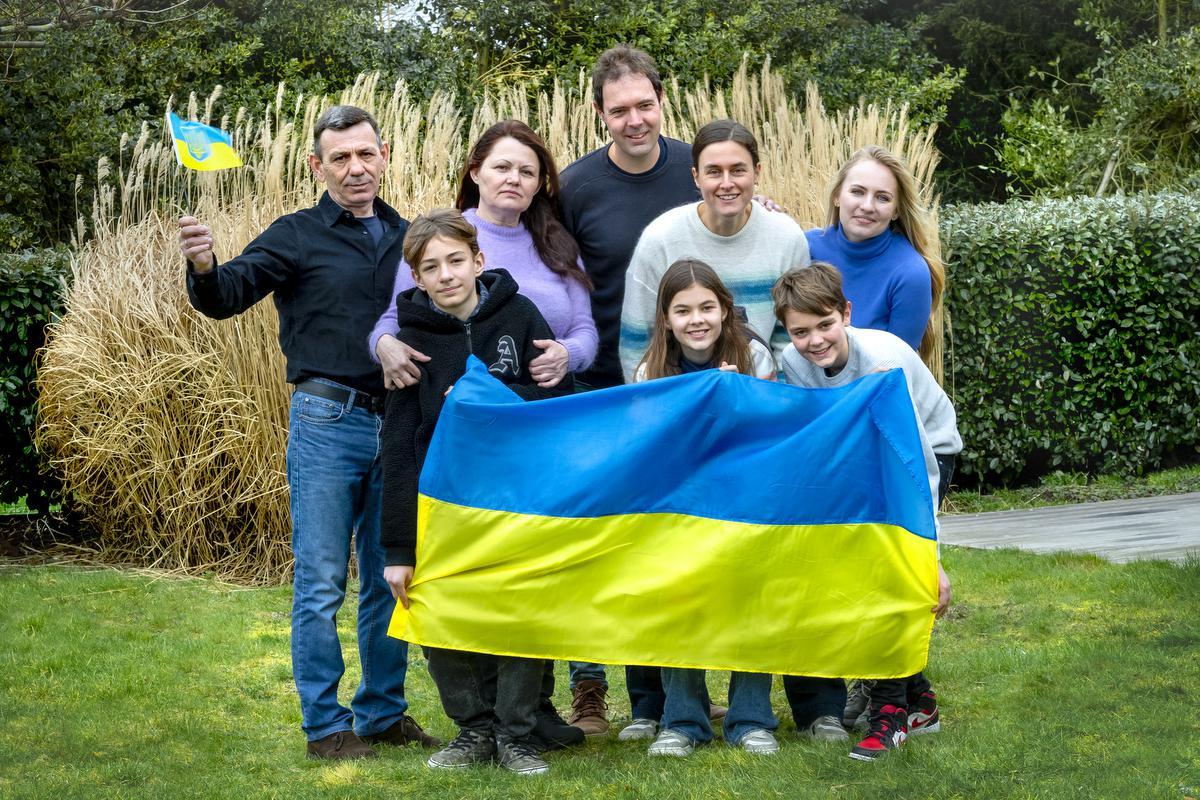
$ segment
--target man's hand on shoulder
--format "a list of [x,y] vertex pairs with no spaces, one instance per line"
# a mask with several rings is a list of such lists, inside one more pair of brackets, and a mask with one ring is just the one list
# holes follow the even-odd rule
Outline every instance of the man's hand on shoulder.
[[390,334],[383,334],[376,343],[376,353],[382,366],[385,389],[399,389],[417,384],[421,379],[421,372],[417,362],[429,362],[430,357],[410,347]]
[[203,273],[211,271],[215,265],[215,258],[213,254],[213,241],[210,228],[192,216],[184,216],[179,219],[180,231],[179,236],[181,253],[186,260],[191,263],[196,272]]
[[773,212],[781,212],[785,209],[772,199],[764,195],[755,195],[751,198],[766,210]]

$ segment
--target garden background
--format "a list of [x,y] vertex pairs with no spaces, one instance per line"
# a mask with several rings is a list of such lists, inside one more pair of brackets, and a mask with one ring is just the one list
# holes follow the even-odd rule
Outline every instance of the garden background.
[[[0,504],[34,516],[6,523],[0,593],[5,605],[0,794],[62,794],[82,781],[96,797],[181,793],[335,795],[357,785],[428,779],[411,753],[389,767],[300,769],[297,748],[271,742],[295,737],[281,590],[227,587],[287,581],[289,565],[282,470],[284,387],[269,307],[217,326],[186,307],[172,223],[181,207],[196,209],[227,233],[221,252],[233,252],[277,215],[310,202],[316,191],[301,162],[312,121],[328,97],[347,97],[378,111],[394,151],[383,195],[407,215],[451,201],[450,182],[473,135],[500,116],[524,117],[545,134],[561,166],[604,141],[581,74],[607,45],[630,40],[654,54],[669,83],[666,133],[684,138],[713,116],[733,115],[752,126],[765,146],[764,189],[807,226],[821,222],[825,179],[854,145],[880,140],[908,154],[936,202],[948,275],[942,365],[966,444],[957,483],[976,493],[1037,482],[1136,489],[1135,475],[1198,460],[1200,391],[1200,5],[1183,0],[1009,2],[848,0],[719,2],[374,2],[123,0],[100,7],[73,0],[6,0],[0,7],[0,419]],[[788,782],[834,796],[874,796],[878,788],[940,796],[1191,796],[1199,782],[1196,707],[1197,564],[1114,567],[1093,560],[952,552],[963,610],[938,630],[936,676],[957,698],[961,727],[871,784],[819,747],[775,771],[713,753],[689,794],[787,793]],[[160,126],[168,106],[230,129],[249,168],[215,176],[187,175],[173,165]],[[604,767],[564,764],[564,794],[671,795],[679,784],[613,743],[598,751]],[[50,553],[208,575],[199,585],[135,573],[77,572],[23,563]],[[440,716],[418,671],[413,690],[423,719]],[[250,744],[249,777],[230,743],[244,723]],[[469,779],[463,786],[420,784],[429,794],[485,791]],[[1133,730],[1111,727],[1118,710],[1137,719]],[[1193,466],[1173,485],[1196,490]]]

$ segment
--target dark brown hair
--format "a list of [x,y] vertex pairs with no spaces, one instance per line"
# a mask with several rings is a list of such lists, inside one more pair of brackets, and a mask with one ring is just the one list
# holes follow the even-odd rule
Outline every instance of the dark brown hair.
[[731,119],[719,119],[711,122],[702,127],[697,133],[693,142],[692,151],[693,167],[698,170],[701,153],[708,146],[719,142],[732,141],[742,145],[751,154],[752,166],[757,167],[759,163],[759,153],[757,140],[751,132],[743,125]]
[[471,178],[471,172],[479,169],[498,141],[506,137],[511,138],[533,150],[539,162],[540,185],[528,208],[521,215],[521,221],[530,232],[538,255],[551,271],[577,281],[590,291],[594,288],[592,281],[579,265],[580,253],[578,245],[562,224],[560,217],[558,173],[551,155],[543,140],[525,123],[515,120],[504,120],[493,125],[484,132],[472,148],[461,174],[456,206],[460,211],[478,207],[480,198],[478,184]]
[[652,338],[648,349],[641,362],[645,367],[645,378],[652,379],[681,374],[682,351],[669,326],[668,313],[675,296],[695,285],[711,290],[716,296],[723,315],[721,332],[714,346],[712,362],[718,365],[723,362],[736,366],[740,373],[755,376],[755,371],[745,324],[736,314],[732,295],[711,266],[696,259],[680,259],[672,264],[663,275],[658,289],[657,310]]
[[844,312],[847,302],[843,291],[841,274],[837,268],[827,262],[813,261],[809,266],[791,269],[783,274],[771,289],[775,315],[782,325],[787,310],[822,316],[835,312]]
[[402,246],[403,259],[413,270],[417,270],[426,248],[432,239],[438,236],[468,244],[473,255],[480,253],[475,226],[465,219],[458,209],[448,208],[432,209],[416,218],[408,227]]
[[621,44],[605,51],[597,60],[592,72],[592,87],[594,103],[603,113],[604,109],[603,88],[606,83],[618,80],[628,74],[644,76],[649,80],[656,96],[661,100],[663,91],[661,78],[654,61],[646,52],[627,44]]

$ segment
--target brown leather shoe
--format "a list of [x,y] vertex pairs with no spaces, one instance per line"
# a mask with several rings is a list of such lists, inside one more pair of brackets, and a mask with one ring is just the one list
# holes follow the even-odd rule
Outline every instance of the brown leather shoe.
[[342,760],[372,758],[377,758],[378,754],[366,743],[351,730],[336,732],[320,739],[307,742],[307,757],[315,759]]
[[425,733],[421,727],[411,716],[405,715],[400,720],[381,732],[363,737],[372,744],[388,744],[398,746],[404,746],[416,742],[420,747],[429,749],[438,748],[443,745],[442,740]]
[[582,730],[586,736],[605,736],[609,730],[609,723],[606,717],[607,706],[606,699],[607,688],[603,682],[596,680],[582,680],[574,687],[571,716],[568,724]]
[[714,721],[723,720],[727,714],[728,710],[727,707],[709,703],[709,717],[710,721]]

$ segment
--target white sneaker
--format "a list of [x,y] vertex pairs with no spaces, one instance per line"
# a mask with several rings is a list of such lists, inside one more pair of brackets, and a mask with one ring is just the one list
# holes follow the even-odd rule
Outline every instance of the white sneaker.
[[772,755],[779,752],[779,743],[772,733],[764,729],[753,729],[744,735],[737,745],[747,752],[762,755]]
[[635,718],[631,723],[623,728],[619,733],[617,737],[619,741],[632,741],[653,739],[658,731],[658,723],[653,720],[645,718]]
[[663,756],[684,757],[690,755],[694,749],[694,744],[688,736],[672,729],[665,729],[660,732],[655,740],[648,748],[648,754],[652,756]]
[[817,741],[832,742],[845,742],[849,740],[849,734],[834,715],[825,715],[818,718],[800,733]]

